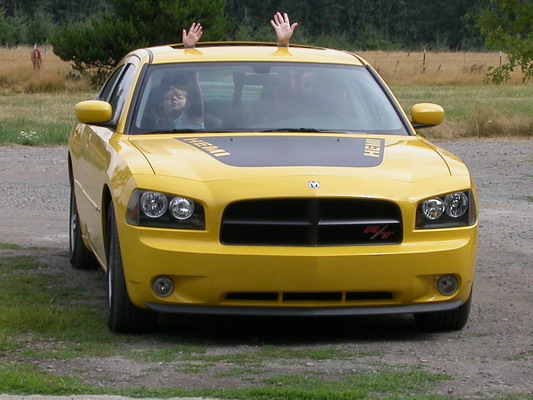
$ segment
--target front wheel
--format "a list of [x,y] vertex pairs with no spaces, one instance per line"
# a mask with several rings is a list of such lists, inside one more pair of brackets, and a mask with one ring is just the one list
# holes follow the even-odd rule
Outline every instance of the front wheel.
[[128,295],[125,280],[120,247],[113,205],[111,204],[109,208],[108,219],[108,261],[107,266],[108,288],[108,326],[111,331],[119,333],[147,331],[153,329],[157,323],[157,313],[142,309],[135,306],[131,301]]
[[457,308],[452,310],[446,311],[422,313],[414,314],[414,318],[417,325],[424,330],[431,331],[448,331],[461,330],[466,324],[468,320],[471,308],[472,292],[468,299],[464,304]]
[[82,238],[80,225],[81,223],[77,210],[77,205],[73,186],[71,187],[70,202],[69,234],[69,246],[70,262],[73,268],[78,269],[92,269],[96,268],[98,264],[93,254],[85,245]]

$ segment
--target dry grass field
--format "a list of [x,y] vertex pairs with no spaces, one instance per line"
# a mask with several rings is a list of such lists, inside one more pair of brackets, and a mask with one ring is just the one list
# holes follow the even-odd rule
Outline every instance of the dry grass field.
[[[507,61],[505,54],[496,53],[456,52],[399,52],[367,51],[357,53],[374,66],[389,84],[399,86],[468,85],[482,84],[488,67],[496,67]],[[519,71],[512,74],[510,84],[520,84],[523,76]]]
[[[497,66],[507,60],[498,53],[460,53],[452,52],[440,53],[371,51],[358,53],[377,69],[394,91],[407,113],[412,105],[419,102],[432,102],[440,104],[447,110],[447,121],[438,127],[421,131],[426,137],[451,139],[465,137],[510,136],[533,137],[533,83],[523,84],[520,72],[513,73],[511,81],[499,86],[484,83],[485,72],[489,66]],[[15,49],[0,48],[0,143],[15,143],[31,145],[51,145],[64,143],[73,121],[72,109],[76,102],[92,97],[96,90],[85,80],[75,78],[69,63],[61,61],[49,47],[40,49],[44,63],[39,71],[32,68],[30,47],[20,47]]]
[[0,48],[0,88],[2,94],[13,93],[54,93],[68,91],[85,91],[90,90],[88,83],[83,81],[68,78],[72,75],[70,64],[61,60],[55,55],[50,47],[40,47],[43,62],[40,70],[34,70],[31,61],[31,47],[19,47],[12,49]]
[[[506,56],[498,53],[472,53],[442,52],[438,53],[366,51],[358,53],[375,67],[391,86],[473,85],[483,83],[485,70],[490,66],[495,67],[506,61]],[[50,47],[44,47],[40,48],[43,60],[43,65],[40,71],[34,71],[32,67],[30,47],[21,47],[14,49],[0,48],[0,88],[4,92],[24,93],[70,91],[86,91],[90,89],[87,82],[66,79],[71,75],[71,69],[69,63],[62,61],[55,55]],[[516,72],[512,76],[511,84],[521,84],[521,72]]]

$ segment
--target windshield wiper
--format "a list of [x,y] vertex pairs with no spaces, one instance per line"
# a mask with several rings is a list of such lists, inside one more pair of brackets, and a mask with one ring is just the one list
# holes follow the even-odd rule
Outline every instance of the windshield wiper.
[[269,129],[254,131],[255,132],[261,133],[266,132],[310,132],[315,133],[328,132],[332,132],[329,130],[319,130],[315,128],[280,128],[278,129]]
[[205,130],[187,129],[178,129],[168,130],[162,129],[160,130],[156,130],[144,132],[140,133],[143,134],[162,134],[181,133],[195,133],[206,132]]
[[168,132],[175,133],[195,133],[206,132],[205,129],[197,130],[199,129],[173,129],[170,131]]
[[219,129],[200,129],[202,130],[194,129],[175,129],[171,130],[157,130],[145,132],[141,134],[161,134],[184,133],[225,133],[246,132],[250,132],[247,130],[242,130],[244,129],[239,130]]
[[258,133],[277,132],[296,132],[317,133],[347,133],[347,131],[345,130],[333,129],[326,129],[306,128],[282,128],[278,129],[271,129],[259,130],[253,131]]

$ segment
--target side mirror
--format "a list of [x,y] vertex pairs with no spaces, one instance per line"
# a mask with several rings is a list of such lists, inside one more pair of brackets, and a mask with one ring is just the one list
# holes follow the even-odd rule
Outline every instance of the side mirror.
[[81,123],[88,124],[102,124],[106,123],[110,121],[112,116],[112,106],[108,103],[103,101],[95,100],[91,100],[87,101],[83,101],[75,105],[75,113],[76,117]]
[[412,106],[411,111],[411,115],[413,126],[417,129],[429,127],[436,126],[442,123],[445,116],[445,112],[443,108],[439,105],[431,103],[420,103]]

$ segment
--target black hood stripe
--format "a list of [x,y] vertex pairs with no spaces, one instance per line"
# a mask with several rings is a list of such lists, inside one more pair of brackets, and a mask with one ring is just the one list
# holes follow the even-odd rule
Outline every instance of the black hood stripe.
[[240,136],[236,137],[184,138],[179,140],[203,151],[224,164],[237,167],[261,167],[306,166],[342,167],[376,167],[382,163],[384,151],[384,140],[371,138],[316,137],[280,136]]

